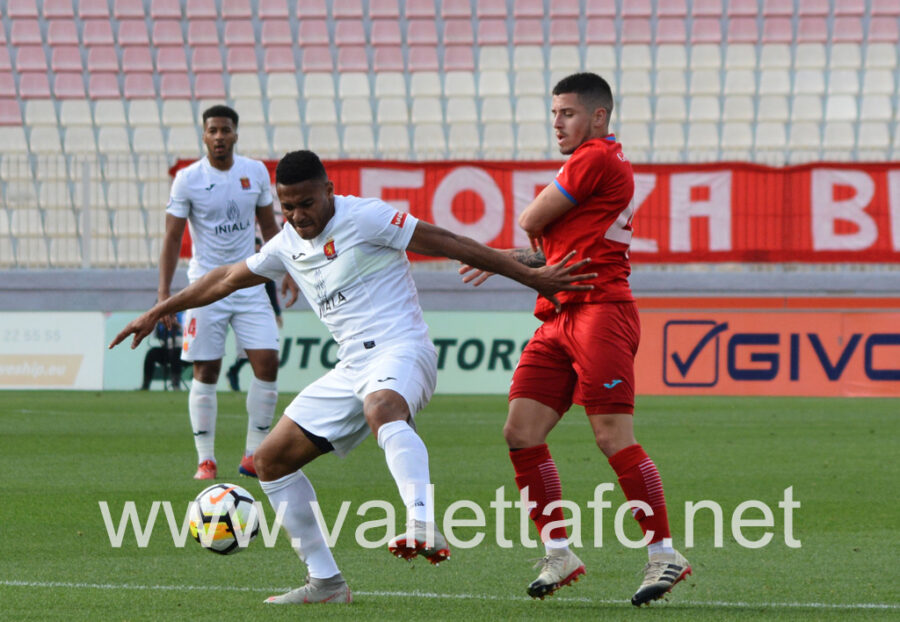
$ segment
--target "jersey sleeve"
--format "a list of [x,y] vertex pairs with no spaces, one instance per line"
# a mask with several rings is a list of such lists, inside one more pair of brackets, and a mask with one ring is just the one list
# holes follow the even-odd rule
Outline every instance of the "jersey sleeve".
[[267,206],[273,204],[273,197],[271,189],[271,180],[269,172],[265,165],[261,162],[258,162],[259,168],[259,184],[260,190],[256,205],[259,207]]
[[362,237],[376,244],[400,250],[405,250],[409,243],[415,229],[418,219],[407,213],[399,211],[383,201],[376,199],[367,199],[359,202],[355,207],[354,221]]
[[606,164],[605,159],[605,150],[595,148],[577,149],[564,165],[553,182],[562,193],[574,203],[578,205],[594,193],[603,175]]
[[277,241],[282,237],[280,233],[264,244],[260,251],[246,259],[246,263],[249,269],[256,274],[274,280],[280,279],[287,271],[286,267],[277,251],[278,247]]
[[190,212],[191,203],[188,188],[188,183],[182,169],[176,175],[171,187],[169,199],[166,208],[166,213],[181,218],[187,218]]

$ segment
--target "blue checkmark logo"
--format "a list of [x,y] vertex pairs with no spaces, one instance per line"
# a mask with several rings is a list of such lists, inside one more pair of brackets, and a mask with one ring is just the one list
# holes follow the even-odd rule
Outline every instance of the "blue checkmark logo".
[[608,383],[604,383],[604,387],[608,389],[611,389],[623,382],[621,379],[615,379]]
[[[669,386],[696,387],[715,386],[718,381],[719,350],[718,345],[719,335],[730,328],[727,322],[718,323],[713,320],[673,320],[666,323],[664,329],[663,358],[663,382]],[[703,355],[710,347],[714,350],[710,356]],[[687,353],[683,348],[690,344],[694,344]],[[681,346],[682,352],[676,352],[673,348]]]

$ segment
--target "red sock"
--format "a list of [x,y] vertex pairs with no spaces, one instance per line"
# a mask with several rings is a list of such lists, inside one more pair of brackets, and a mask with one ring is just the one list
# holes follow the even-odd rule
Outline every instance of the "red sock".
[[626,498],[631,501],[642,501],[648,504],[653,511],[652,516],[647,516],[642,510],[635,510],[634,515],[645,535],[649,529],[654,532],[650,543],[671,537],[668,523],[666,506],[661,478],[655,465],[639,444],[634,444],[621,450],[609,458],[609,462],[616,473]]
[[[515,479],[519,490],[528,487],[528,500],[537,504],[528,514],[535,524],[540,536],[546,524],[564,520],[562,509],[558,504],[550,513],[544,514],[545,507],[553,501],[562,501],[561,484],[556,466],[546,444],[508,452],[516,473]],[[565,526],[559,525],[552,528],[547,536],[551,539],[566,539],[567,535]]]

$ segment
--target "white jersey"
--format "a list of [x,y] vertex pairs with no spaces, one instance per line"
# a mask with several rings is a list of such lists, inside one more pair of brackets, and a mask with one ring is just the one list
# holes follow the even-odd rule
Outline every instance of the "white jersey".
[[398,211],[381,200],[342,196],[334,196],[335,213],[320,235],[310,240],[303,240],[288,222],[258,253],[247,259],[248,268],[256,274],[275,280],[288,271],[339,345],[339,358],[344,360],[374,347],[405,340],[428,341],[428,335],[405,250],[419,221],[410,215]]
[[180,218],[188,218],[193,247],[187,278],[193,282],[214,268],[243,260],[253,254],[255,249],[256,208],[273,204],[269,171],[262,162],[235,154],[233,166],[227,171],[221,171],[211,166],[206,156],[178,172],[173,183],[166,212]]

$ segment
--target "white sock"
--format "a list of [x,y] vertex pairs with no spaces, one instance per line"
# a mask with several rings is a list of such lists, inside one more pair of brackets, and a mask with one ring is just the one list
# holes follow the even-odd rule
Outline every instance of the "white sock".
[[276,382],[267,382],[254,377],[251,382],[247,393],[246,404],[248,415],[248,422],[245,455],[249,455],[255,452],[269,431],[274,414],[278,397]]
[[557,551],[557,552],[565,550],[569,548],[567,539],[551,539],[545,543],[545,552],[548,556],[552,551]]
[[434,500],[429,493],[430,481],[427,449],[418,434],[404,421],[394,421],[380,426],[378,433],[378,444],[385,452],[387,464],[399,490],[402,499],[407,509],[407,518],[434,523]]
[[198,463],[207,460],[215,460],[214,452],[216,420],[217,416],[217,406],[216,385],[203,383],[195,379],[191,383],[189,395],[189,411],[194,440],[198,456]]
[[648,544],[648,555],[651,556],[660,553],[665,553],[669,554],[674,553],[673,543],[672,538],[663,538],[662,540]]
[[311,484],[302,471],[302,469],[274,481],[259,481],[260,484],[277,514],[279,504],[286,503],[286,508],[283,520],[283,526],[291,537],[291,545],[305,564],[311,577],[319,579],[326,579],[337,575],[339,571],[331,551],[317,522],[310,503],[316,501],[316,494]]

